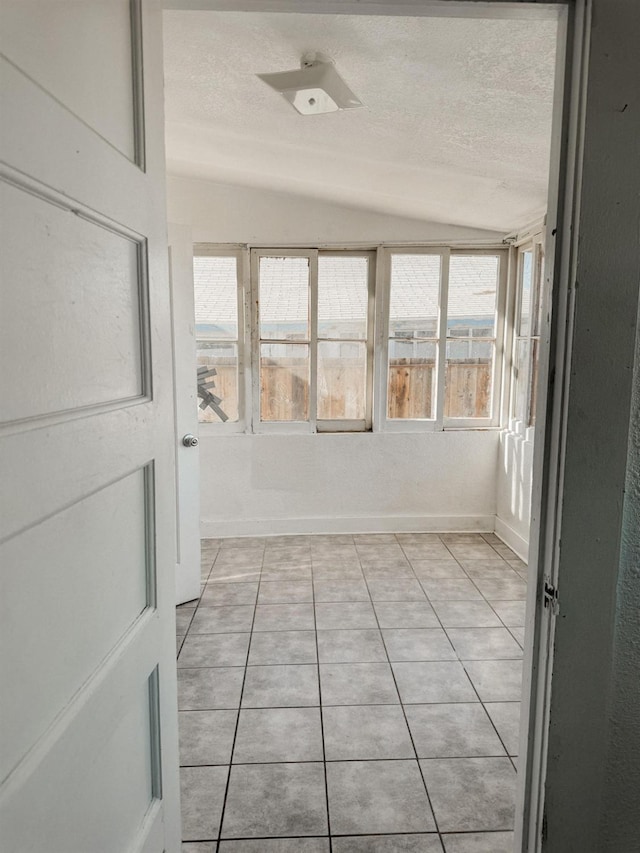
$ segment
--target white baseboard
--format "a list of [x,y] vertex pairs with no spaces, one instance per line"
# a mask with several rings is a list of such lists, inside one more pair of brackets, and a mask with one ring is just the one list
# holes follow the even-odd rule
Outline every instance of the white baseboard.
[[282,535],[293,534],[383,533],[404,532],[494,532],[495,516],[491,515],[475,516],[395,516],[373,517],[326,517],[287,519],[257,519],[216,521],[204,519],[201,523],[201,536],[205,538]]
[[495,519],[495,534],[524,561],[528,564],[529,547],[529,543],[504,521],[497,516]]

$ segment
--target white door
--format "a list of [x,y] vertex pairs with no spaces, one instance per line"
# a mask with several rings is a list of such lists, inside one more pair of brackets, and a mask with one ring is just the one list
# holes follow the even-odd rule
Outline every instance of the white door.
[[173,402],[164,179],[161,11],[144,0],[3,0],[0,38],[2,90],[0,156],[2,291],[0,346],[0,656],[0,849],[5,853],[177,853],[180,846],[174,620],[175,523]]
[[200,593],[200,533],[199,450],[193,440],[198,434],[196,371],[196,349],[194,327],[193,247],[190,227],[169,224],[170,282],[174,364],[175,420],[179,446],[176,455],[177,505],[176,576],[176,604],[199,598]]

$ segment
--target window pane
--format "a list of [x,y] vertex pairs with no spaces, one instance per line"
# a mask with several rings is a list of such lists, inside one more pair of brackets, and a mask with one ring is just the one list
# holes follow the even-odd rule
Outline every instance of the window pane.
[[355,342],[328,342],[318,341],[318,379],[317,383],[318,403],[317,418],[322,419],[354,419],[361,420],[365,418],[366,374],[367,361],[366,344]]
[[388,418],[393,419],[432,419],[434,410],[437,343],[429,341],[403,341],[389,340],[388,408]]
[[438,335],[438,327],[440,276],[441,258],[437,255],[421,255],[398,254],[391,257],[391,276],[389,326],[389,336],[428,338]]
[[452,255],[450,259],[448,298],[447,333],[449,337],[460,335],[477,337],[481,335],[492,338],[495,334],[495,319],[499,264],[499,258],[495,256],[474,256]]
[[261,386],[260,417],[262,421],[307,421],[309,417],[309,346],[305,344],[276,344],[260,344],[260,380]]
[[531,370],[530,401],[529,425],[534,427],[536,420],[537,386],[539,363],[539,340],[532,340]]
[[237,422],[239,417],[238,410],[238,351],[237,344],[221,343],[197,340],[197,373],[198,421],[202,423]]
[[523,339],[517,341],[516,345],[515,362],[515,387],[513,409],[513,418],[527,424],[529,415],[528,411],[531,365],[531,339]]
[[367,339],[368,289],[368,257],[334,257],[321,255],[318,259],[318,338]]
[[261,257],[259,271],[259,303],[260,335],[261,339],[295,340],[309,340],[309,260],[305,257]]
[[522,258],[521,278],[520,301],[518,323],[516,332],[520,336],[526,336],[531,334],[531,316],[533,273],[533,253],[530,249],[523,253]]
[[235,257],[204,257],[196,256],[194,260],[194,281],[196,336],[198,340],[231,339],[238,339],[238,300],[237,261]]
[[536,306],[533,319],[533,326],[532,335],[539,336],[542,325],[542,319],[544,307],[544,300],[543,296],[544,290],[544,254],[542,246],[538,246],[536,262],[536,274],[535,278],[536,286]]
[[445,374],[445,397],[444,416],[451,418],[486,418],[491,416],[491,402],[494,342],[471,340],[447,342],[447,356]]

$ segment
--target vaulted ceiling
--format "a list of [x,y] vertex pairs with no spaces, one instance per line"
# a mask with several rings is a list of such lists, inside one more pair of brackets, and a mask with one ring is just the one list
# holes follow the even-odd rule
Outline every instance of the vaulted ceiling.
[[[542,215],[546,206],[557,26],[549,17],[524,20],[216,12],[165,12],[166,133],[168,166],[170,173],[277,190],[385,213],[459,225],[510,231]],[[300,116],[283,98],[258,79],[255,74],[294,69],[309,50],[334,60],[341,75],[364,104],[363,108],[313,116]]]

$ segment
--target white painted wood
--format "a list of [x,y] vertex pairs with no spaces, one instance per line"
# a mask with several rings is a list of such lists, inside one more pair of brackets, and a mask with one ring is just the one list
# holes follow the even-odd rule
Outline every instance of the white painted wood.
[[[2,423],[0,427],[0,679],[2,683],[0,753],[0,847],[4,853],[134,853],[177,853],[180,845],[175,658],[175,509],[170,314],[164,191],[161,15],[154,3],[50,2],[6,3],[10,28],[5,45],[12,61],[0,58],[2,131],[0,142],[0,179],[5,201],[2,210],[3,359]],[[74,23],[91,34],[84,46]]]
[[199,447],[184,447],[181,439],[188,434],[198,436],[195,327],[194,314],[193,247],[190,227],[169,224],[169,250],[174,378],[174,405],[175,433],[177,437],[176,462],[176,604],[198,599],[200,593],[200,532]]

